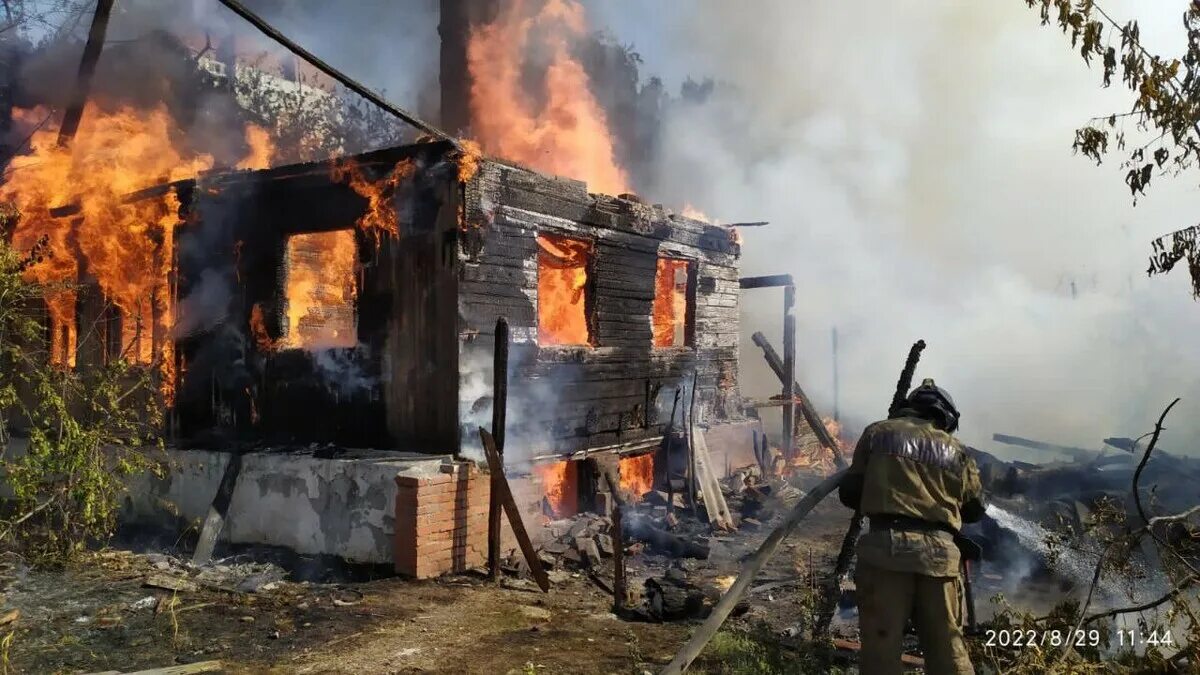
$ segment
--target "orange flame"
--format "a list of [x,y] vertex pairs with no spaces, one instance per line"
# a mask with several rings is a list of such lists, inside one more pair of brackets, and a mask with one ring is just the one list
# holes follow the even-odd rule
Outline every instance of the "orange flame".
[[479,165],[483,154],[482,149],[478,142],[468,139],[462,139],[460,143],[462,150],[458,158],[458,180],[463,183],[469,182],[477,173],[479,169]]
[[585,241],[552,235],[542,234],[536,238],[539,246],[538,261],[538,341],[540,345],[589,345],[589,331],[586,316],[585,300],[587,279],[587,263],[592,251],[591,244]]
[[399,223],[395,200],[395,194],[401,182],[414,174],[415,166],[411,161],[405,160],[398,162],[386,176],[378,180],[369,178],[359,163],[351,158],[333,162],[331,171],[332,179],[337,182],[347,182],[354,192],[368,201],[364,214],[357,220],[357,226],[366,233],[371,234],[378,244],[382,235],[397,236]]
[[711,222],[709,218],[706,214],[690,204],[685,204],[681,211],[681,215],[685,217],[707,223]]
[[[174,398],[174,364],[170,333],[175,321],[171,273],[174,267],[174,229],[179,223],[180,202],[174,191],[134,200],[127,197],[140,189],[190,177],[213,166],[212,156],[179,150],[172,141],[175,126],[163,104],[145,111],[123,106],[110,111],[89,103],[77,134],[67,148],[58,145],[55,124],[44,125],[29,137],[30,152],[13,158],[0,189],[0,199],[14,203],[21,213],[11,241],[18,250],[27,250],[44,235],[49,243],[46,258],[26,271],[28,280],[46,285],[46,299],[50,322],[52,363],[74,367],[77,328],[75,315],[76,293],[61,286],[94,278],[106,298],[120,311],[120,344],[122,357],[144,365],[159,360],[162,392],[169,406]],[[254,163],[269,161],[270,140],[264,133],[246,131]],[[46,109],[14,110],[14,119],[29,125],[50,119]],[[70,216],[54,217],[50,211],[53,207],[69,207]]]
[[353,347],[357,342],[354,303],[357,289],[356,282],[357,249],[353,230],[336,230],[325,232],[292,235],[287,241],[286,258],[287,275],[285,292],[287,328],[282,342],[285,348],[321,349],[337,347]]
[[[613,195],[629,191],[626,172],[616,163],[613,138],[604,112],[590,89],[591,82],[581,63],[571,55],[571,42],[584,36],[588,29],[584,9],[576,0],[510,0],[502,5],[494,22],[473,28],[466,53],[471,80],[472,128],[487,153],[501,156],[546,172],[585,180],[595,190]],[[522,86],[528,77],[527,53],[548,54],[550,63],[543,76],[541,96],[535,99]]]
[[245,139],[250,149],[250,153],[236,164],[236,168],[253,170],[269,168],[276,151],[275,144],[268,131],[256,125],[248,125],[245,130]]
[[656,265],[655,293],[652,315],[653,343],[655,347],[683,346],[686,342],[688,261],[679,259],[659,258]]
[[270,337],[266,325],[265,318],[261,304],[257,303],[251,308],[250,325],[251,334],[259,351],[264,352],[271,352],[276,351],[279,346],[277,342]]
[[578,511],[577,479],[577,468],[573,462],[566,461],[534,465],[533,471],[542,484],[546,499],[557,518],[565,518],[573,515]]
[[633,457],[620,458],[618,467],[620,483],[620,487],[630,492],[634,501],[640,501],[645,494],[653,490],[654,484],[654,453],[646,453]]

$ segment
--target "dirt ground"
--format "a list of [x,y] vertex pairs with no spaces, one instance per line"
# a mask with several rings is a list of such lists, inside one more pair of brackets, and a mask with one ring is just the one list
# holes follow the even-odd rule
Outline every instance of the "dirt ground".
[[[219,658],[228,673],[630,673],[657,672],[686,640],[696,623],[656,623],[618,619],[611,611],[611,597],[581,573],[569,574],[544,595],[528,580],[507,578],[499,588],[476,574],[420,582],[391,577],[359,582],[316,583],[277,581],[250,592],[205,585],[173,591],[145,585],[167,565],[156,557],[114,549],[90,554],[66,570],[33,572],[9,565],[6,604],[21,611],[4,654],[9,673],[127,672]],[[756,582],[771,588],[751,594],[751,611],[728,624],[731,630],[749,627],[783,633],[806,612],[810,569],[830,569],[846,522],[846,511],[828,499],[781,549]],[[694,564],[688,575],[703,578],[735,574],[739,563],[771,529],[770,522],[759,531],[734,533],[725,558]],[[638,589],[645,577],[660,574],[674,561],[647,555],[631,560],[632,585]]]

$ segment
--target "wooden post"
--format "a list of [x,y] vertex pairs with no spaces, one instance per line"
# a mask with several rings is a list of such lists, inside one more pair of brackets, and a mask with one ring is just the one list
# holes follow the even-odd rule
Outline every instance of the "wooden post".
[[838,332],[835,325],[831,331],[832,361],[833,412],[833,418],[835,422],[840,421],[839,406],[839,388],[840,384],[839,380],[838,363]]
[[[848,466],[837,443],[827,430],[803,389],[799,384],[793,381],[793,389],[802,414],[809,426],[816,435],[820,443],[830,451],[838,468],[844,468]],[[752,341],[761,348],[768,365],[782,382],[786,379],[783,361],[776,352],[765,336],[761,332],[757,332],[752,335]]]
[[624,540],[622,520],[622,506],[614,500],[612,515],[613,571],[614,613],[620,615],[625,608],[626,582],[624,554]]
[[783,407],[782,423],[783,447],[784,456],[790,460],[793,454],[795,428],[794,424],[795,406],[790,403],[795,397],[795,318],[794,314],[795,288],[792,284],[784,287],[784,300],[783,307],[784,313],[783,334],[784,364],[783,393],[785,401],[790,402]]
[[694,370],[693,375],[693,381],[691,390],[688,416],[687,439],[687,494],[691,510],[694,516],[698,514],[696,477],[694,447],[694,422],[696,390],[698,382],[698,370]]
[[242,456],[236,452],[232,452],[215,495],[206,516],[192,561],[193,565],[206,565],[210,560],[218,537],[223,527],[242,466]]
[[488,530],[488,563],[490,578],[498,583],[500,577],[501,517],[502,507],[498,487],[498,480],[502,475],[504,470],[503,459],[506,419],[508,357],[509,347],[509,334],[508,325],[505,318],[501,317],[496,322],[494,341],[493,380],[492,435],[495,441],[500,467],[500,477],[494,471],[490,472],[490,492]]
[[494,439],[488,431],[480,427],[479,432],[486,459],[494,478],[493,489],[497,490],[519,546],[535,580],[543,592],[549,592],[549,579],[538,557],[526,530],[521,515],[506,479]]
[[58,146],[67,146],[77,132],[90,91],[91,83],[99,57],[103,47],[108,23],[114,0],[97,0],[96,8],[86,44],[84,48],[70,104],[66,110],[57,140]]

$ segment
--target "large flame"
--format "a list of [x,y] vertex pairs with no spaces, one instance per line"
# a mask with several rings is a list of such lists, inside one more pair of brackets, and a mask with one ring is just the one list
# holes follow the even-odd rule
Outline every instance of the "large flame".
[[539,246],[538,261],[538,341],[540,345],[589,345],[589,333],[586,312],[587,263],[591,253],[591,245],[586,241],[551,235],[541,234],[536,238]]
[[[169,404],[173,395],[173,358],[170,334],[176,317],[170,276],[174,266],[174,229],[179,223],[179,200],[173,189],[136,200],[129,195],[141,189],[191,177],[213,165],[212,157],[180,150],[173,141],[174,123],[163,104],[146,111],[124,106],[111,110],[88,104],[79,129],[69,146],[60,146],[51,116],[45,109],[14,110],[14,119],[28,126],[40,124],[29,139],[29,153],[13,157],[0,188],[0,200],[14,203],[22,214],[11,237],[17,250],[29,250],[43,237],[47,243],[45,259],[26,270],[28,280],[45,285],[50,325],[52,362],[74,367],[77,336],[91,331],[92,326],[76,326],[74,283],[93,279],[120,316],[120,357],[144,365],[159,360],[163,394]],[[246,132],[252,155],[243,164],[248,167],[268,164],[272,147],[266,133],[251,126]],[[58,218],[50,211],[60,206]]]
[[620,486],[631,494],[634,501],[640,501],[643,496],[654,489],[654,456],[652,452],[636,456],[619,459],[619,474]]
[[286,261],[286,313],[287,325],[283,343],[286,348],[319,349],[354,346],[357,341],[354,302],[356,295],[356,276],[357,250],[354,231],[348,229],[293,235],[287,240]]
[[[581,63],[571,54],[571,42],[585,35],[588,27],[583,7],[575,0],[506,0],[502,5],[494,22],[473,28],[467,53],[471,84],[472,130],[488,153],[521,162],[541,171],[585,180],[593,190],[614,195],[629,191],[626,172],[616,162],[613,139],[605,114],[590,88],[590,80]],[[544,73],[538,98],[526,91],[530,54],[545,54],[550,62]]]
[[686,342],[688,262],[682,259],[658,258],[656,268],[655,294],[652,315],[653,343],[655,347],[683,346]]
[[578,509],[577,476],[577,466],[572,462],[566,461],[534,465],[533,471],[541,483],[546,500],[556,518],[564,518],[574,515]]

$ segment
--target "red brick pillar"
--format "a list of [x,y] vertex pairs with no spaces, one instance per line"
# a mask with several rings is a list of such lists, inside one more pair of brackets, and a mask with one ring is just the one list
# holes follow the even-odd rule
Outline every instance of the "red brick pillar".
[[488,479],[470,462],[441,465],[439,473],[426,475],[398,475],[395,526],[395,570],[400,574],[421,579],[485,566],[487,554],[487,522],[490,487]]

